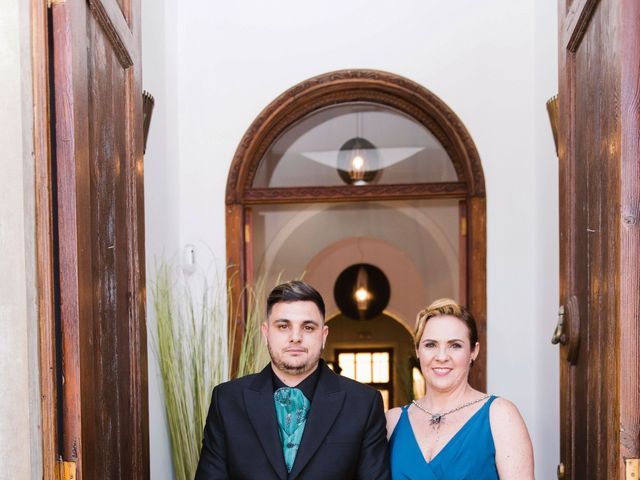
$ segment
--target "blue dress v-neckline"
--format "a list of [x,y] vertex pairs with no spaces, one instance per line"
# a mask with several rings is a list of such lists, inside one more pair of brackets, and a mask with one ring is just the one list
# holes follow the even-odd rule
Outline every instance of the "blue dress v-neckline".
[[497,470],[495,464],[495,448],[489,422],[489,409],[490,405],[496,397],[492,395],[465,423],[430,461],[427,461],[420,449],[408,416],[408,406],[403,407],[400,418],[390,439],[390,451],[392,478],[406,480],[435,480],[498,479]]

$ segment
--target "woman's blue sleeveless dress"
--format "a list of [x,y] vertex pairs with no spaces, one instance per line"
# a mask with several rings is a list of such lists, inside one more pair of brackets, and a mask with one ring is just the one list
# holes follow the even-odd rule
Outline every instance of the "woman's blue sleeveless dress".
[[482,480],[499,479],[495,462],[495,448],[489,421],[489,407],[496,397],[492,395],[482,406],[462,427],[430,462],[426,462],[414,435],[407,412],[408,406],[402,407],[402,412],[399,420],[391,436],[389,445],[390,451],[391,472],[393,480]]

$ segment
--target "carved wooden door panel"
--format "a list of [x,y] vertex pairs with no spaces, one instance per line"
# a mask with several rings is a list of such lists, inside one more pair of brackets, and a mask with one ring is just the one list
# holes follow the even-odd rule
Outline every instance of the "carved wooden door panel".
[[638,353],[640,342],[640,281],[640,165],[639,102],[640,82],[640,2],[632,0],[559,0],[560,202],[560,300],[564,326],[561,349],[561,461],[558,477],[576,479],[624,479],[627,459],[640,457],[640,363]]
[[78,479],[149,478],[144,255],[142,99],[140,49],[140,6],[138,0],[67,0],[52,3],[51,22],[53,56],[52,83],[55,106],[54,144],[57,185],[59,319],[61,366],[61,447],[64,460],[77,462]]

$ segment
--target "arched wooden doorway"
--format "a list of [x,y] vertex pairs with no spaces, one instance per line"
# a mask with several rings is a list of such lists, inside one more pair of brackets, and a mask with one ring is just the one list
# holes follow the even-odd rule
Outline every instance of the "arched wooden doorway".
[[[481,345],[486,346],[486,210],[484,178],[479,156],[472,140],[459,118],[443,101],[423,87],[405,78],[385,72],[366,70],[345,70],[325,74],[307,80],[286,91],[263,110],[246,132],[236,152],[230,168],[226,190],[226,218],[227,262],[231,287],[231,302],[236,303],[245,284],[251,279],[252,265],[249,209],[254,205],[380,201],[453,198],[462,200],[464,208],[462,214],[460,260],[465,273],[461,296],[477,318]],[[389,107],[413,119],[431,133],[445,150],[455,170],[456,181],[392,184],[293,186],[265,187],[254,184],[259,165],[266,151],[290,127],[310,114],[328,107],[353,102],[362,102]],[[486,348],[482,348],[470,381],[477,387],[484,390],[486,383]],[[240,314],[233,320],[235,324],[235,344],[239,346],[244,317]]]

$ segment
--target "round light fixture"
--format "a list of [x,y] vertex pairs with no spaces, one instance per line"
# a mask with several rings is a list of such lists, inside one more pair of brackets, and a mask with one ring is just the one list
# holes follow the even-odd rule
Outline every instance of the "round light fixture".
[[382,270],[372,264],[360,263],[346,268],[338,277],[334,286],[334,296],[337,306],[344,315],[355,320],[370,320],[382,313],[388,304],[390,297],[390,285],[386,276]]
[[339,150],[337,163],[338,173],[341,179],[346,183],[352,185],[364,185],[372,182],[376,179],[380,172],[379,167],[379,155],[377,149],[372,143],[365,139],[360,137],[354,137],[347,141]]

